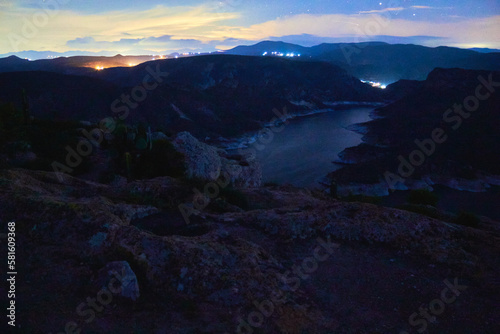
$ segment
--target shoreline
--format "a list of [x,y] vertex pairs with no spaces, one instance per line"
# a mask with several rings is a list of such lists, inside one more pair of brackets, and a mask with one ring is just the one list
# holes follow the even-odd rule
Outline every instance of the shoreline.
[[[259,131],[243,134],[239,137],[227,138],[222,138],[220,137],[210,142],[210,145],[214,145],[218,148],[232,152],[242,149],[246,149],[248,148],[257,141],[259,133],[263,130],[272,127],[278,123],[268,122],[263,124],[263,126]],[[323,102],[324,105],[334,107],[342,106],[349,107],[345,109],[362,108],[367,108],[371,107],[376,108],[386,104],[382,102],[367,102],[345,101],[339,101],[337,102]],[[280,120],[283,122],[293,119],[331,112],[337,110],[334,108],[324,108],[320,109],[308,110],[301,113],[288,114]],[[368,114],[372,121],[373,119],[381,118],[375,114],[375,109]],[[358,133],[358,132],[348,128],[349,127],[365,123],[354,123],[344,129]]]

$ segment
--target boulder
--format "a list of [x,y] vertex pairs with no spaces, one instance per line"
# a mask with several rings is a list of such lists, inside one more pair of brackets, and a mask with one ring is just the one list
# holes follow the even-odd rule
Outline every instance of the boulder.
[[201,142],[188,132],[183,132],[178,134],[173,143],[174,147],[180,152],[184,154],[187,173],[187,178],[195,178],[207,181],[214,181],[220,178],[226,180],[228,176],[232,185],[237,188],[252,188],[261,186],[262,180],[262,170],[259,162],[254,160],[249,161],[242,157],[237,160],[229,159],[226,151]]
[[100,288],[107,288],[113,293],[122,297],[130,299],[134,301],[140,296],[139,288],[137,278],[127,261],[115,261],[109,263],[97,273],[97,282]]
[[222,166],[222,162],[216,148],[200,142],[188,132],[180,132],[173,142],[174,147],[180,152],[184,154],[185,156],[186,169],[187,177],[192,178],[197,178],[205,180],[216,180],[219,176],[220,171]]

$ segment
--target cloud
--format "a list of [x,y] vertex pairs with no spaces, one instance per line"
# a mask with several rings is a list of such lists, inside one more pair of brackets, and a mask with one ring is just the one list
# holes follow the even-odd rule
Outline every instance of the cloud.
[[453,9],[453,7],[435,7],[427,6],[415,5],[410,7],[412,9],[431,9],[435,10],[446,9]]
[[[237,12],[215,12],[212,7],[200,6],[156,7],[141,11],[124,10],[103,12],[96,14],[84,14],[66,10],[61,6],[60,10],[52,12],[45,25],[37,28],[33,37],[26,38],[20,49],[29,50],[65,52],[76,49],[89,52],[98,52],[102,50],[125,54],[136,54],[148,51],[153,53],[195,51],[212,51],[219,48],[225,49],[241,44],[250,44],[264,40],[284,40],[291,43],[311,45],[327,42],[355,42],[359,40],[371,40],[380,36],[391,36],[389,40],[397,38],[410,38],[427,46],[436,46],[443,42],[450,46],[471,46],[478,45],[495,48],[500,48],[500,36],[497,31],[500,24],[500,16],[467,19],[462,18],[447,22],[405,20],[395,15],[403,8],[397,7],[359,13],[351,15],[341,14],[325,14],[319,15],[305,14],[295,15],[250,25],[237,24],[243,15]],[[3,8],[6,14],[0,22],[0,35],[9,37],[13,34],[23,37],[24,25],[31,22],[35,11],[41,9],[23,8],[18,5]],[[14,51],[8,38],[1,38],[0,43],[0,54]],[[433,9],[428,6],[412,6],[417,10]]]
[[[173,7],[157,6],[148,10],[139,11],[127,10],[105,12],[97,14],[84,14],[66,10],[62,7],[49,13],[49,15],[41,9],[32,9],[13,6],[8,8],[7,13],[0,22],[0,35],[14,37],[23,42],[19,49],[47,50],[48,46],[54,51],[67,51],[70,46],[86,44],[88,51],[96,51],[105,46],[117,46],[127,44],[128,40],[122,40],[124,34],[132,39],[139,39],[144,40],[150,37],[159,37],[167,35],[179,40],[191,39],[206,42],[217,39],[210,35],[210,30],[226,21],[239,18],[241,14],[228,12],[220,13],[210,11],[206,6],[195,6]],[[26,37],[26,26],[36,24],[35,15],[48,17],[41,25],[35,26],[35,32]],[[13,45],[9,42],[12,38],[1,38],[0,43],[0,53],[12,51]]]
[[[487,44],[496,47],[500,45],[500,36],[497,31],[500,24],[500,16],[462,20],[455,22],[429,22],[390,18],[390,14],[381,15],[373,14],[368,16],[331,14],[323,15],[309,15],[303,14],[236,29],[232,27],[230,31],[239,38],[254,40],[274,36],[279,37],[291,35],[310,34],[318,37],[343,38],[350,39],[353,35],[360,39],[369,36],[384,35],[401,37],[420,36],[431,36],[448,39],[448,45],[479,44]],[[227,31],[224,27],[219,33],[223,34]]]
[[94,38],[93,38],[89,36],[88,37],[78,38],[68,41],[67,44],[68,46],[87,45],[95,42]]
[[402,11],[406,8],[401,7],[398,7],[394,8],[386,8],[378,10],[362,11],[359,12],[359,14],[367,14],[380,13],[396,11]]

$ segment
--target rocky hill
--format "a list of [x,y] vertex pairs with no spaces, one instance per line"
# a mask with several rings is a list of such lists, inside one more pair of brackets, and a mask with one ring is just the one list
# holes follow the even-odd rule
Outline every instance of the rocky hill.
[[0,101],[13,102],[20,106],[22,88],[26,91],[34,116],[48,119],[98,121],[106,117],[118,117],[129,123],[143,122],[166,132],[188,131],[200,137],[236,136],[246,131],[259,129],[276,117],[274,110],[282,112],[284,108],[291,114],[303,112],[311,109],[326,108],[322,102],[341,101],[380,101],[384,99],[381,91],[361,82],[334,65],[317,62],[296,62],[291,60],[220,55],[151,61],[132,68],[113,68],[101,71],[93,71],[90,77],[74,76],[44,72],[17,72],[0,74]]
[[[340,154],[342,161],[350,165],[331,174],[330,178],[338,183],[340,193],[345,194],[387,195],[394,190],[421,189],[432,190],[435,185],[442,185],[456,190],[472,192],[484,192],[493,186],[500,186],[499,150],[498,130],[500,126],[500,96],[498,92],[500,72],[477,71],[458,69],[435,69],[423,83],[405,83],[409,87],[414,86],[413,91],[399,100],[377,110],[378,119],[356,126],[355,130],[363,133],[365,142],[357,147],[349,148]],[[394,88],[405,91],[404,85]],[[500,214],[496,209],[495,218]]]
[[[220,197],[210,206],[191,215],[187,225],[176,205],[193,201],[192,186],[168,177],[111,185],[99,184],[67,176],[62,181],[53,173],[18,170],[0,171],[0,222],[16,221],[16,240],[18,252],[16,302],[23,333],[61,332],[66,328],[80,329],[81,333],[112,332],[157,333],[391,333],[425,328],[445,333],[478,332],[485,333],[497,331],[498,308],[494,306],[500,296],[498,286],[498,228],[489,221],[482,221],[477,229],[447,223],[409,212],[367,204],[342,202],[303,190],[286,187],[251,188],[242,192],[251,205],[245,209],[234,205],[221,206],[227,199]],[[454,299],[432,321],[408,322],[410,317],[423,305],[428,308],[438,298]],[[452,286],[457,287],[443,297],[442,290]]]

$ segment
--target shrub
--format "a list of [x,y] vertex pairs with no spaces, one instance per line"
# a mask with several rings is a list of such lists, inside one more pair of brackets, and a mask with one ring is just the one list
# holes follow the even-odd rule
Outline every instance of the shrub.
[[435,194],[427,190],[423,189],[418,189],[420,190],[412,190],[409,195],[408,200],[408,202],[412,204],[427,205],[436,206],[438,202],[438,196]]

